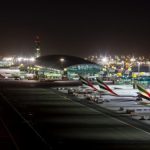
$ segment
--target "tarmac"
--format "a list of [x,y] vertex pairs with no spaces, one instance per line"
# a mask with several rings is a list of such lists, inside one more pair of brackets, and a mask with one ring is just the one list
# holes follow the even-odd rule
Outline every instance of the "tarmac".
[[111,103],[107,103],[105,107],[103,106],[106,104],[97,104],[89,102],[83,99],[82,100],[75,97],[67,94],[60,93],[59,91],[52,89],[46,85],[46,87],[35,85],[33,82],[27,83],[26,82],[24,87],[21,83],[14,82],[16,83],[11,83],[11,86],[7,85],[10,83],[4,84],[0,87],[1,98],[0,103],[1,113],[1,117],[4,122],[0,122],[1,130],[5,133],[3,137],[2,131],[0,134],[3,140],[7,137],[6,140],[9,144],[3,149],[7,150],[7,146],[11,146],[15,149],[47,149],[90,149],[110,149],[115,150],[124,149],[146,149],[150,149],[150,136],[149,125],[143,123],[137,119],[133,119],[127,115],[123,115],[115,111],[120,107],[112,109]]

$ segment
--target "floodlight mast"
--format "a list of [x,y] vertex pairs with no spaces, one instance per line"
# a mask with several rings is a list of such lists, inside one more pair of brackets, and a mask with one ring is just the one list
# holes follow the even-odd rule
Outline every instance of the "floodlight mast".
[[63,70],[63,64],[65,60],[64,58],[60,58],[61,66]]
[[36,58],[37,58],[41,56],[40,44],[40,40],[39,36],[36,36],[35,42],[36,50]]

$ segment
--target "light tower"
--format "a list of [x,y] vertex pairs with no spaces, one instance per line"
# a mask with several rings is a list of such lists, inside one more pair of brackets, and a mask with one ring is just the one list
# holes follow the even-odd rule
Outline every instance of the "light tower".
[[39,36],[36,36],[35,42],[36,48],[36,55],[35,53],[36,58],[41,56],[40,47],[40,40]]

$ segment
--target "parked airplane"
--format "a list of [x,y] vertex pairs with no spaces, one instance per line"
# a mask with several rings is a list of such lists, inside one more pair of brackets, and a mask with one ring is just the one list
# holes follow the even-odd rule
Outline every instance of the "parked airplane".
[[11,69],[7,68],[9,69],[0,69],[0,78],[3,79],[9,79],[14,78],[15,73],[16,74],[19,74],[20,72],[20,70],[18,69]]
[[150,92],[145,89],[145,88],[138,84],[137,83],[137,87],[139,91],[138,95],[138,99],[139,99],[141,104],[146,104],[144,105],[150,104]]
[[[136,99],[134,100],[138,100],[140,103],[141,104],[150,104],[150,92],[148,91],[140,85],[138,84],[136,84],[137,88],[139,92],[138,93],[136,89],[134,90],[133,88],[132,91],[133,95],[132,96],[130,95],[120,95],[119,93],[119,95],[111,89],[102,81],[97,78],[97,82],[99,83],[100,88],[102,88],[108,91],[115,96],[120,97],[126,97],[130,98],[131,97],[135,97]],[[136,92],[136,96],[135,94]]]
[[127,93],[129,93],[127,90],[123,89],[119,88],[121,89],[116,88],[118,89],[113,89],[113,90],[109,87],[111,86],[106,85],[104,82],[97,78],[97,81],[98,85],[93,85],[92,83],[81,76],[80,75],[80,80],[83,84],[88,86],[94,90],[95,91],[99,92],[99,94],[103,95],[107,95],[119,97],[134,97],[138,95],[137,92],[139,91],[135,89],[136,90],[132,89],[132,94],[127,95]]
[[127,89],[130,87],[124,88],[123,88],[122,84],[119,89],[118,86],[116,89],[116,85],[112,87],[114,87],[114,89],[110,88],[110,86],[109,86],[99,79],[97,77],[97,82],[99,86],[99,88],[104,90],[107,91],[107,96],[109,92],[111,96],[120,97],[129,97],[127,98],[132,97],[137,97],[138,95],[138,90],[136,89],[131,88],[133,89]]
[[[116,94],[113,90],[112,92],[112,88],[111,90],[105,83],[98,79],[97,78],[98,84],[99,82],[100,87],[108,91],[114,95],[116,98],[116,96],[119,97],[123,97],[121,98],[125,97],[129,98],[133,97],[137,98],[135,100],[139,101],[140,104],[144,104],[146,105],[150,104],[150,92],[146,89],[140,85],[138,84],[136,84],[137,88],[137,90],[136,89],[132,89],[133,96],[129,95],[122,95],[118,94],[120,95]],[[139,92],[137,92],[138,89]]]
[[[150,92],[148,91],[140,85],[136,83],[137,89],[134,89],[130,90],[132,94],[128,95],[126,94],[130,91],[128,90],[121,90],[121,92],[122,93],[118,94],[119,89],[113,90],[107,85],[102,81],[101,80],[97,78],[97,81],[100,89],[94,85],[92,83],[81,76],[80,75],[80,79],[82,83],[90,87],[95,91],[99,92],[101,97],[106,98],[113,99],[124,98],[131,99],[131,98],[135,101],[139,101],[140,105],[141,104],[147,105],[150,104]],[[102,89],[104,90],[103,94],[101,88]],[[108,92],[104,92],[105,91],[106,91]]]
[[116,93],[111,89],[102,81],[100,79],[96,78],[98,83],[99,87],[111,93],[113,95],[118,96],[120,96]]
[[89,86],[90,87],[95,91],[99,91],[92,83],[81,76],[79,76],[79,80],[85,85]]

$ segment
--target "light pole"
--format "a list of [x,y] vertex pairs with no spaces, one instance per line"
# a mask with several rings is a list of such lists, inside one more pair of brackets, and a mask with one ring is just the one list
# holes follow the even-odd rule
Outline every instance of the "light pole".
[[64,72],[64,67],[63,69],[64,65],[63,64],[65,60],[64,58],[60,58],[61,65],[62,73],[62,78],[63,80]]
[[63,71],[63,64],[65,60],[64,58],[60,58],[61,66]]
[[134,55],[130,60],[131,62],[135,62],[136,58],[135,60]]
[[102,63],[105,64],[109,63],[108,62],[108,58],[107,57],[103,57],[102,59]]
[[[107,57],[104,57],[102,58],[102,64],[104,69],[103,70],[105,75],[108,76],[108,70],[110,69],[108,67],[109,66],[109,63],[108,62],[109,62]],[[104,67],[105,67],[105,68]],[[104,70],[105,70],[105,71]]]
[[140,62],[138,62],[138,75],[139,77],[140,69]]

